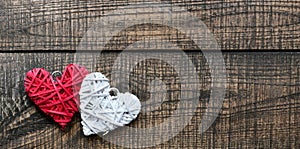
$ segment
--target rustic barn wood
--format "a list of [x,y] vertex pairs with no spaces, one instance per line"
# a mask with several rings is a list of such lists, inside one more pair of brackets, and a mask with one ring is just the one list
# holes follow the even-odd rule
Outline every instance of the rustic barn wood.
[[[16,0],[14,1],[2,1],[0,15],[0,49],[5,50],[74,50],[82,37],[95,20],[100,18],[114,10],[123,8],[126,6],[134,4],[140,4],[146,1],[98,1],[90,0],[78,1],[64,0],[66,1],[54,0],[33,1],[31,0]],[[176,1],[160,1],[162,2],[183,8],[195,16],[200,18],[208,27],[215,36],[219,44],[223,50],[242,50],[259,49],[263,50],[270,49],[299,49],[300,44],[299,40],[300,30],[299,19],[300,7],[300,2],[296,0],[288,1],[267,1],[263,0],[243,1],[204,1],[200,0]],[[154,14],[156,12],[150,12],[144,15]],[[134,17],[134,13],[130,14],[124,14]],[[160,35],[160,32],[155,33]],[[158,2],[151,2],[154,4]]]
[[[299,62],[300,54],[291,52],[280,53],[242,52],[223,52],[228,75],[228,83],[225,100],[221,111],[215,123],[203,134],[199,133],[198,127],[210,94],[210,75],[205,61],[201,52],[186,52],[197,68],[201,82],[199,104],[190,124],[174,138],[155,147],[189,147],[208,148],[212,147],[221,148],[295,148],[299,147],[299,122],[300,111],[299,90]],[[110,148],[116,146],[96,136],[90,137],[84,137],[80,123],[80,117],[78,113],[66,130],[62,131],[54,122],[35,107],[25,94],[23,84],[24,73],[34,67],[45,67],[48,71],[61,70],[69,63],[73,62],[73,53],[6,53],[1,55],[1,98],[1,127],[0,144],[1,148],[32,147],[55,147],[76,148],[105,147]],[[165,101],[157,110],[141,114],[129,127],[151,127],[160,123],[176,109],[177,101],[177,75],[172,68],[160,61],[148,60],[136,66],[130,77],[130,90],[143,100],[147,100],[149,92],[149,78],[154,76],[166,83],[170,94]],[[95,56],[95,65],[87,65],[88,70],[101,71],[110,78],[111,67],[119,52],[106,52],[100,57]],[[118,141],[122,141],[123,135],[115,136]]]
[[[218,117],[214,123],[205,133],[201,134],[198,126],[206,109],[210,94],[211,77],[208,64],[199,49],[190,40],[187,36],[174,29],[159,25],[144,24],[128,28],[117,34],[103,53],[90,54],[74,61],[75,50],[87,30],[93,25],[93,21],[102,17],[117,9],[123,9],[126,5],[139,4],[146,1],[126,1],[64,0],[16,0],[0,1],[0,66],[1,70],[0,77],[0,148],[112,148],[119,147],[97,136],[85,137],[82,131],[79,114],[76,115],[65,131],[61,131],[58,125],[36,108],[26,95],[23,85],[24,76],[27,71],[35,67],[45,67],[48,71],[63,70],[66,65],[73,62],[81,63],[91,71],[99,71],[111,78],[111,71],[115,60],[123,49],[136,41],[158,36],[162,39],[166,39],[184,50],[195,66],[200,79],[200,90],[199,104],[195,113],[188,113],[193,115],[191,122],[175,138],[154,147],[162,148],[300,148],[300,102],[299,98],[300,84],[300,55],[297,51],[300,47],[300,1],[296,0],[285,1],[279,0],[271,1],[259,0],[209,1],[198,0],[180,1],[158,1],[149,3],[166,3],[183,8],[203,21],[214,35],[223,52],[227,74],[227,84],[225,100]],[[177,108],[180,85],[178,74],[170,65],[160,60],[146,60],[135,66],[129,77],[129,90],[138,96],[142,101],[146,101],[154,93],[150,91],[151,82],[156,79],[162,80],[166,85],[161,87],[169,89],[164,103],[151,112],[143,112],[129,127],[143,128],[155,126],[163,122]],[[125,57],[123,66],[127,68],[133,57]],[[292,49],[296,52],[274,52],[274,50]],[[114,138],[122,143],[124,135],[120,134]],[[157,105],[143,105],[143,109],[150,108]],[[242,52],[245,50],[259,50],[255,52]],[[170,56],[165,58],[181,59],[172,56],[170,51]],[[260,50],[269,50],[269,52],[257,52]],[[155,12],[150,12],[144,15],[150,15]],[[160,139],[159,135],[152,139]],[[135,14],[123,14],[131,16]]]

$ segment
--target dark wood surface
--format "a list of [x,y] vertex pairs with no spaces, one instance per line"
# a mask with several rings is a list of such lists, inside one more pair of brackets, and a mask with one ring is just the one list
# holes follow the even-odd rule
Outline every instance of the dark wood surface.
[[[194,0],[182,1],[152,1],[153,4],[158,3],[165,3],[180,7],[189,12],[203,21],[214,35],[223,50],[246,50],[257,49],[264,50],[299,49],[300,43],[299,44],[300,27],[299,23],[300,3],[298,0],[287,1],[277,0],[273,1],[261,0],[255,0],[212,1]],[[1,1],[0,26],[0,50],[7,50],[74,50],[80,39],[96,19],[100,18],[116,9],[121,10],[126,6],[134,4],[138,4],[150,1],[111,1],[107,0],[103,1],[87,0],[74,1],[68,0],[63,1],[57,0],[34,1],[28,0]],[[156,12],[150,12],[144,15],[154,14]],[[134,14],[124,14],[134,17]],[[158,31],[157,34],[162,34]]]
[[[299,89],[300,73],[299,64],[300,53],[269,53],[255,52],[251,53],[245,52],[236,53],[228,52],[223,53],[226,65],[228,76],[228,82],[225,99],[220,113],[214,124],[205,133],[200,134],[198,128],[207,101],[209,97],[210,89],[209,76],[206,63],[204,63],[201,52],[187,52],[188,55],[198,69],[201,82],[199,104],[196,112],[190,124],[174,138],[155,147],[164,147],[233,148],[247,147],[252,148],[299,148],[299,120],[300,112]],[[3,148],[20,147],[58,147],[72,148],[83,147],[115,147],[114,145],[96,136],[92,137],[84,137],[80,123],[80,117],[78,113],[65,131],[61,131],[58,126],[54,122],[39,111],[28,98],[24,92],[23,83],[24,73],[34,67],[46,67],[48,71],[62,70],[67,64],[73,62],[72,53],[17,53],[13,54],[7,53],[1,55],[1,66],[2,70],[1,77],[1,141],[0,143]],[[151,74],[151,70],[150,66],[156,65],[158,70],[161,69],[166,70],[167,74],[155,73],[158,78],[160,74],[162,79],[165,82],[176,77],[168,67],[158,63],[156,64],[152,62],[152,64],[136,67],[130,79],[131,89],[142,100],[146,100],[150,97],[145,96],[149,80],[144,77],[140,78],[139,70],[144,70],[147,74]],[[168,117],[169,113],[164,110],[172,110],[172,105],[176,104],[176,85],[170,84],[168,88],[172,96],[167,97],[167,102],[162,105],[160,109],[155,112],[143,113],[138,118],[130,127],[152,127],[162,122],[164,117]],[[96,59],[95,65],[87,65],[88,70],[101,71],[110,78],[111,64],[119,53],[104,53],[105,56]],[[120,142],[124,136],[115,136]],[[136,83],[141,84],[137,86]]]
[[[196,67],[201,81],[199,104],[190,124],[183,129],[178,135],[168,141],[156,146],[158,148],[300,148],[300,99],[300,84],[300,55],[297,51],[300,46],[300,1],[268,1],[264,0],[246,1],[191,1],[162,1],[173,5],[182,7],[203,21],[215,36],[223,52],[227,74],[227,82],[226,95],[220,114],[212,126],[204,133],[200,135],[198,127],[209,98],[210,88],[210,76],[208,66],[200,52],[188,43],[183,42],[183,49]],[[0,1],[0,55],[0,148],[112,148],[119,147],[96,136],[85,137],[82,131],[79,114],[76,115],[65,131],[61,131],[57,125],[34,106],[25,93],[23,85],[24,76],[27,71],[35,67],[44,67],[51,72],[57,70],[63,70],[67,64],[74,62],[74,52],[80,40],[95,20],[112,11],[131,4],[136,4],[143,1],[74,1],[64,1],[54,0],[30,2],[30,0]],[[148,88],[151,77],[155,76],[167,83],[170,96],[167,97],[167,101],[155,112],[142,113],[129,127],[150,127],[161,123],[176,108],[178,91],[178,84],[177,75],[171,67],[160,61],[148,61],[134,68],[130,78],[130,90],[142,100],[147,100],[149,96]],[[91,71],[99,71],[111,78],[111,68],[120,51],[107,51],[101,56],[96,54],[91,57],[81,59],[77,61],[83,64]],[[120,50],[135,41],[147,36],[163,36],[167,38],[172,37],[173,31],[163,27],[156,26],[156,32],[143,32],[137,28],[132,29],[134,40],[125,40],[112,49]],[[185,40],[185,36],[177,35],[172,41]],[[131,39],[126,30],[119,34],[120,38],[124,36]],[[286,48],[295,52],[274,52],[278,50],[285,50]],[[124,136],[120,135],[115,138],[121,143]],[[258,50],[255,52],[243,52],[243,50]],[[269,52],[259,52],[259,50],[269,50]],[[147,24],[141,28],[148,28]],[[168,36],[166,34],[165,30],[169,31]],[[48,52],[40,52],[48,49]],[[160,138],[154,134],[154,138]]]

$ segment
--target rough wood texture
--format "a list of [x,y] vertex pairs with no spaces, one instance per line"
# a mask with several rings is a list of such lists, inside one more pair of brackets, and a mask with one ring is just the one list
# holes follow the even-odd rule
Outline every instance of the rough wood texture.
[[[281,50],[285,49],[296,50],[300,48],[300,0],[241,0],[209,1],[205,0],[171,1],[155,1],[155,2],[171,4],[182,8],[201,19],[215,36],[222,50],[241,50],[240,52],[231,52],[223,53],[228,74],[226,96],[220,113],[214,124],[204,133],[200,135],[198,127],[207,106],[210,91],[211,78],[208,66],[203,56],[187,36],[171,28],[165,26],[145,24],[128,28],[117,34],[103,55],[94,54],[75,61],[84,65],[91,71],[101,71],[110,79],[112,66],[120,51],[136,41],[157,36],[170,41],[185,51],[196,67],[201,83],[199,89],[201,94],[197,110],[194,114],[190,124],[174,138],[154,147],[159,148],[253,148],[300,148],[300,103],[299,99],[300,65],[300,53],[270,53],[247,53],[242,50]],[[35,67],[46,67],[48,71],[61,70],[68,64],[74,62],[74,53],[68,50],[75,50],[80,40],[96,19],[100,18],[117,9],[124,9],[124,6],[146,2],[137,0],[119,1],[106,0],[102,1],[90,0],[33,0],[0,0],[0,50],[8,52],[0,54],[0,129],[0,148],[113,148],[117,146],[96,136],[84,137],[80,123],[80,115],[76,115],[65,131],[61,131],[57,125],[34,106],[24,92],[23,81],[26,72]],[[178,73],[169,65],[163,61],[153,60],[148,60],[140,63],[134,68],[129,77],[129,89],[143,101],[147,101],[151,95],[162,93],[152,92],[150,86],[154,79],[161,79],[166,85],[161,87],[169,90],[165,100],[162,105],[143,105],[143,109],[151,109],[151,106],[157,106],[155,111],[142,113],[129,127],[153,127],[164,121],[177,108],[179,84]],[[128,68],[134,58],[126,57],[123,61],[124,68]],[[124,135],[120,134],[114,137],[117,141],[122,142]],[[35,50],[63,50],[53,52],[41,53]],[[167,58],[178,59],[170,54]],[[125,15],[134,17],[134,13]],[[144,15],[152,15],[152,11]],[[160,135],[152,138],[159,139]]]
[[[203,134],[199,133],[198,126],[200,122],[209,98],[210,88],[210,77],[207,65],[200,52],[187,52],[189,57],[195,65],[201,81],[199,104],[190,124],[174,138],[155,147],[176,147],[219,148],[299,148],[300,130],[299,120],[300,112],[299,90],[300,72],[299,63],[300,53],[249,53],[245,52],[237,53],[223,53],[225,60],[228,76],[228,83],[225,100],[222,109],[215,123]],[[0,144],[1,148],[31,147],[64,148],[84,148],[99,147],[112,148],[116,146],[96,136],[84,137],[80,123],[80,115],[76,115],[72,122],[64,132],[54,122],[35,107],[25,94],[22,80],[26,71],[34,67],[46,67],[49,71],[62,70],[69,63],[73,62],[72,53],[20,53],[10,54],[1,54],[1,76],[1,105],[0,109],[1,115],[1,125]],[[141,63],[135,67],[130,77],[130,90],[142,99],[147,101],[149,92],[149,80],[154,76],[166,83],[169,95],[164,103],[155,111],[143,113],[129,127],[152,127],[162,122],[176,109],[177,101],[177,75],[171,67],[161,61],[150,60]],[[118,51],[114,53],[108,52],[100,57],[94,53],[94,63],[86,67],[91,71],[101,71],[110,78],[110,72],[115,59],[118,55]],[[122,141],[122,133],[115,137],[118,141]],[[82,63],[88,63],[83,59]],[[143,108],[148,108],[144,104]]]
[[[277,0],[268,1],[264,0],[240,1],[242,0],[224,1],[206,1],[198,0],[176,1],[156,1],[166,3],[183,8],[195,16],[199,17],[208,27],[215,36],[221,47],[224,50],[277,49],[277,50],[288,49],[299,49],[300,43],[300,27],[299,23],[300,11],[300,4],[299,0],[291,0],[287,1]],[[102,1],[86,0],[82,1],[64,0],[66,1],[54,0],[35,1],[27,0],[17,0],[13,1],[2,1],[0,14],[0,50],[74,50],[80,39],[96,19],[108,14],[113,10],[120,9],[122,10],[125,6],[133,4],[139,4],[146,1],[133,0],[125,1],[109,1],[111,0]],[[156,12],[150,12],[144,15],[150,15]],[[128,15],[134,17],[134,14],[123,14]],[[162,34],[157,31],[157,35]]]

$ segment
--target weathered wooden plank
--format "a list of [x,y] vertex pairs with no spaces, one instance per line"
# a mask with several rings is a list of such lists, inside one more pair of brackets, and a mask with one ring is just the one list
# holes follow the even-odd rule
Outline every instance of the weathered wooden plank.
[[[300,122],[299,118],[300,114],[299,85],[300,78],[299,63],[300,53],[250,53],[244,52],[236,53],[223,53],[228,74],[225,100],[217,120],[205,133],[200,134],[198,127],[208,102],[210,90],[210,76],[207,63],[200,52],[187,52],[188,56],[194,64],[199,75],[201,96],[199,98],[200,102],[196,111],[193,115],[191,122],[176,137],[155,147],[163,147],[182,148],[186,147],[209,148],[299,148]],[[1,53],[0,64],[2,71],[0,75],[1,100],[0,104],[1,120],[0,147],[7,148],[25,147],[30,148],[34,147],[61,148],[112,148],[116,146],[96,136],[87,137],[83,135],[80,123],[80,117],[78,113],[65,131],[61,131],[58,126],[51,119],[47,117],[32,104],[26,95],[22,84],[25,72],[34,67],[45,67],[50,71],[61,70],[69,63],[73,62],[73,53]],[[157,110],[141,114],[130,126],[135,127],[150,127],[155,126],[164,121],[176,108],[178,97],[178,73],[169,65],[161,61],[148,60],[140,63],[133,70],[129,78],[130,90],[143,100],[149,99],[151,81],[155,77],[165,82],[169,94],[164,102]],[[90,71],[100,71],[111,78],[112,67],[120,52],[106,52],[100,56],[96,54],[88,54],[92,59],[83,56],[81,60],[75,60],[85,64]],[[129,67],[133,57],[128,56],[123,59],[124,67]],[[121,143],[124,139],[124,134],[118,134],[114,138]],[[142,108],[148,108],[144,104]],[[154,134],[154,138],[160,138]],[[173,56],[174,60],[179,59]]]
[[[11,1],[3,1],[1,6],[0,21],[0,50],[74,50],[85,33],[94,22],[97,19],[109,14],[114,10],[123,10],[126,6],[135,4],[138,7],[142,6],[142,1],[78,1],[65,0],[67,1],[52,0],[40,1],[19,0]],[[277,0],[273,1],[257,0],[247,1],[236,0],[232,1],[213,1],[191,0],[187,1],[177,0],[172,1],[162,1],[165,3],[180,7],[189,12],[203,21],[214,35],[223,50],[278,49],[278,50],[287,49],[299,49],[300,43],[300,24],[299,26],[300,3],[298,0],[288,1]],[[133,33],[137,34],[141,33],[142,37],[151,36],[161,36],[163,32],[139,32],[133,29]],[[123,35],[126,40],[122,40],[119,44],[127,44],[132,42],[130,38]],[[133,13],[123,14],[125,16],[135,17],[135,7],[131,7]],[[155,12],[149,11],[146,15],[155,15]],[[154,5],[158,2],[147,2]],[[176,12],[180,15],[181,12]]]

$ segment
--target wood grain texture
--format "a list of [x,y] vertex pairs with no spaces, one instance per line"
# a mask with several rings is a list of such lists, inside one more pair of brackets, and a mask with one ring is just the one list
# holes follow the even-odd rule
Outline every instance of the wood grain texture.
[[[54,0],[35,1],[29,0],[11,0],[7,1],[1,1],[0,26],[0,50],[75,50],[81,38],[93,23],[97,19],[109,14],[114,10],[123,10],[125,6],[137,4],[142,5],[143,2],[153,3],[154,6],[157,3],[165,3],[180,7],[189,12],[203,21],[214,35],[223,50],[249,50],[253,49],[260,50],[275,49],[279,50],[286,49],[299,49],[300,43],[300,23],[299,19],[300,15],[300,0],[294,0],[285,1],[281,0],[253,0],[249,1],[243,0],[219,1],[189,0],[183,1],[179,0],[151,1],[130,0],[122,1],[111,1],[107,0],[103,1],[86,0],[78,1],[64,0],[66,1]],[[144,15],[154,15],[155,12],[149,12]],[[131,14],[122,14],[135,17],[135,13]],[[131,41],[126,39],[125,44]],[[161,31],[154,34],[160,35]],[[147,32],[142,34],[147,37]],[[132,8],[133,12],[135,8]]]
[[[195,66],[201,81],[199,90],[201,94],[196,110],[190,123],[176,136],[168,141],[154,147],[157,148],[191,148],[195,147],[202,148],[299,148],[300,128],[299,114],[300,109],[299,92],[300,71],[299,64],[300,53],[261,53],[233,52],[223,53],[228,76],[226,94],[222,109],[216,121],[205,133],[200,134],[198,128],[209,99],[210,87],[210,76],[208,66],[200,51],[186,53]],[[97,136],[85,137],[82,132],[79,113],[76,115],[65,131],[61,131],[58,125],[36,108],[26,95],[22,82],[25,72],[34,67],[44,67],[50,71],[63,70],[66,65],[74,61],[74,53],[2,53],[0,66],[4,71],[0,74],[1,82],[1,99],[0,103],[1,121],[0,148],[31,148],[35,147],[42,148],[112,148],[119,147],[104,140]],[[173,68],[162,61],[147,60],[138,64],[134,69],[129,77],[130,91],[134,92],[141,100],[147,100],[152,93],[148,90],[154,76],[167,84],[168,95],[162,105],[152,112],[141,113],[137,119],[128,126],[133,127],[153,127],[164,121],[176,108],[178,101],[178,73]],[[120,52],[106,52],[101,55],[92,54],[93,62],[85,59],[76,61],[84,63],[90,71],[100,71],[110,78],[112,66]],[[119,142],[123,142],[123,134],[119,134],[114,137]],[[154,138],[161,137],[154,134]],[[146,104],[141,108],[147,108]],[[130,63],[125,63],[125,67]]]
[[[79,63],[87,67],[91,71],[100,71],[110,79],[112,78],[112,67],[121,50],[137,41],[158,37],[166,39],[186,52],[188,56],[195,66],[200,79],[200,96],[196,112],[186,114],[193,114],[192,121],[178,135],[153,148],[300,148],[300,103],[299,99],[300,93],[300,55],[297,51],[300,47],[300,0],[232,0],[218,1],[196,0],[175,0],[153,1],[134,0],[118,1],[106,0],[102,1],[90,0],[10,0],[6,1],[0,0],[0,54],[0,117],[0,148],[114,148],[119,147],[97,136],[85,137],[82,132],[79,113],[63,132],[53,121],[34,106],[25,93],[23,85],[24,76],[27,71],[35,67],[45,67],[48,71],[63,70],[66,65],[73,62]],[[227,52],[223,53],[228,76],[225,100],[218,117],[214,123],[205,133],[201,134],[198,127],[209,100],[211,88],[211,76],[209,68],[198,47],[190,41],[189,37],[177,30],[161,25],[155,25],[143,24],[127,28],[116,34],[102,56],[99,53],[84,55],[79,59],[74,60],[75,51],[81,39],[96,20],[108,15],[115,10],[121,10],[130,5],[141,6],[144,1],[152,4],[165,3],[182,8],[203,21],[215,37],[222,50],[227,51],[236,50],[240,52]],[[146,101],[154,94],[163,94],[151,91],[152,80],[159,79],[166,84],[160,88],[168,88],[168,93],[161,105],[152,104],[148,105],[143,105],[143,109],[149,109],[154,111],[141,113],[135,122],[130,123],[129,127],[146,128],[158,125],[171,115],[178,106],[178,100],[180,85],[177,71],[164,61],[152,60],[146,60],[134,67],[129,77],[129,90],[138,96],[142,101]],[[296,52],[268,52],[264,53],[256,52],[243,52],[243,50],[285,50],[285,48]],[[128,56],[123,58],[122,65],[126,70],[135,58]],[[114,137],[119,142],[124,141],[124,134],[119,134]],[[162,58],[171,58],[176,61],[181,59],[170,55]],[[116,87],[119,80],[112,80],[112,85]],[[149,12],[144,15],[154,15],[156,12]],[[135,13],[122,15],[134,17]],[[159,46],[163,43],[158,40],[155,44]],[[184,70],[186,66],[182,65],[179,70]],[[50,50],[43,53],[37,50]],[[153,139],[161,138],[154,134]],[[189,74],[181,76],[187,78]],[[189,111],[188,107],[182,110]]]

